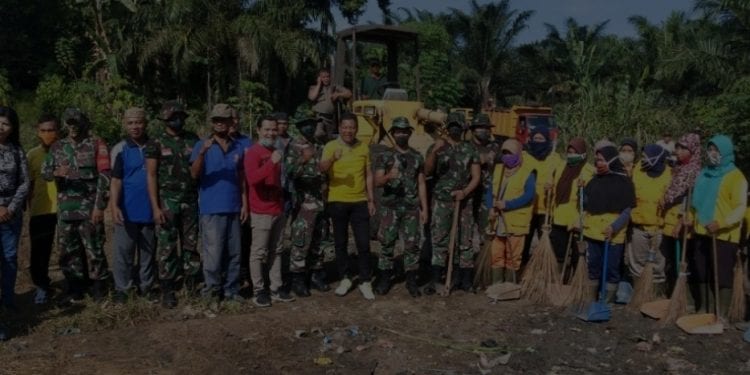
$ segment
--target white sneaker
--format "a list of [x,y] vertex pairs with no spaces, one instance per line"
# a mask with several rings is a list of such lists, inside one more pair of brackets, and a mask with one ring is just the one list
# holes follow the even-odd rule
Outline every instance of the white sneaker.
[[344,296],[348,293],[352,286],[352,283],[350,279],[345,277],[345,278],[341,279],[341,280],[335,290],[335,294],[338,296]]
[[364,282],[359,284],[359,289],[364,298],[368,300],[374,300],[375,298],[374,294],[373,293],[371,282]]

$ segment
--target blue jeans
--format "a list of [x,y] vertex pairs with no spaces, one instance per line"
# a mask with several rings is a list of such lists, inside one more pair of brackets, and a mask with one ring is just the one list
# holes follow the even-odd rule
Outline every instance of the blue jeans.
[[[227,214],[212,214],[200,216],[200,228],[202,243],[203,269],[205,285],[203,293],[206,297],[218,293],[223,289],[224,295],[228,297],[236,295],[239,291],[240,258],[241,250],[241,239],[239,213],[229,213]],[[222,273],[226,278],[222,284]]]
[[3,306],[10,307],[14,306],[15,288],[17,273],[17,251],[21,233],[22,221],[22,213],[15,214],[11,220],[0,224],[0,244],[1,248],[0,257],[0,270],[2,279],[1,283],[2,299]]
[[[603,265],[603,258],[605,242],[586,238],[586,243],[588,244],[587,255],[587,261],[590,280],[600,280],[602,275]],[[614,284],[619,283],[621,278],[620,271],[620,266],[623,256],[624,244],[614,244],[610,242],[608,251],[607,272],[607,283]]]

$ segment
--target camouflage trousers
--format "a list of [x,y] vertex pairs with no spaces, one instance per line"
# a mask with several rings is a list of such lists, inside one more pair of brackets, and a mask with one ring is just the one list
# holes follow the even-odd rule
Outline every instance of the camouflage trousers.
[[[479,202],[473,201],[472,213],[474,222],[473,244],[474,250],[477,254],[484,245],[486,241],[489,218],[489,210],[483,202]],[[474,198],[475,200],[480,198]]]
[[[200,276],[201,268],[200,254],[197,250],[198,228],[198,212],[196,203],[186,203],[182,200],[167,197],[162,199],[162,211],[165,216],[165,223],[157,227],[156,234],[157,238],[156,257],[158,268],[158,276],[160,280],[175,280],[179,267],[183,268],[185,276]],[[181,249],[178,253],[178,240]]]
[[89,220],[81,220],[67,221],[61,220],[58,224],[59,248],[59,261],[62,272],[67,280],[84,280],[88,273],[88,278],[92,280],[103,280],[109,277],[108,263],[104,252],[105,232],[103,223],[94,224]]
[[316,270],[322,269],[324,257],[322,249],[320,245],[326,223],[324,219],[324,208],[322,202],[311,200],[306,200],[299,208],[291,224],[291,235],[290,272],[305,272],[307,269]]
[[[432,259],[432,265],[437,266],[447,266],[448,251],[454,206],[454,202],[435,199],[433,203],[432,216],[432,224],[431,228],[433,252]],[[474,221],[472,213],[471,205],[465,200],[461,202],[455,247],[454,248],[454,263],[458,263],[460,268],[470,268],[474,267],[474,258],[477,250],[472,246],[473,240]]]
[[378,238],[381,244],[378,266],[379,270],[389,270],[393,269],[395,246],[398,239],[401,238],[403,242],[403,258],[405,271],[414,271],[418,269],[419,265],[420,249],[419,245],[420,235],[419,210],[415,209],[381,207],[381,219],[378,234]]

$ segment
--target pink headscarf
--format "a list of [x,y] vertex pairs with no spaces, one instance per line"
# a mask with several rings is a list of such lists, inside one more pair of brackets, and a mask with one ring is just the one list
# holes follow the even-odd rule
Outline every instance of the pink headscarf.
[[678,140],[677,144],[687,148],[691,154],[690,159],[686,164],[678,163],[673,169],[673,175],[669,186],[665,194],[664,199],[666,207],[671,207],[679,203],[677,200],[684,196],[687,192],[694,184],[701,169],[701,147],[699,134],[689,133],[684,135]]

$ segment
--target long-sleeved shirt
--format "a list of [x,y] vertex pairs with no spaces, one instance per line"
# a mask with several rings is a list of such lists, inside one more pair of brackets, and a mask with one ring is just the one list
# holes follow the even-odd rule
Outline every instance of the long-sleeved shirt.
[[13,215],[20,213],[23,209],[29,190],[30,182],[27,159],[25,154],[21,147],[9,143],[7,144],[0,144],[0,206],[6,207]]
[[[524,184],[523,194],[516,198],[505,201],[505,211],[511,211],[523,207],[530,203],[534,199],[536,190],[536,173],[530,173]],[[494,196],[491,188],[485,190],[485,201],[486,207],[492,207],[494,203]]]
[[244,161],[244,169],[248,192],[248,203],[250,212],[255,214],[276,215],[281,215],[283,210],[283,196],[284,194],[281,182],[281,161],[274,163],[271,159],[273,149],[264,146],[258,143],[256,143],[245,152]]

